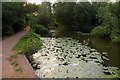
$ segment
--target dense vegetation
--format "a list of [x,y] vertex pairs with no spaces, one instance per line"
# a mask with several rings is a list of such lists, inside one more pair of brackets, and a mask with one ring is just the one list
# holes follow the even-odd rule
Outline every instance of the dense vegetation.
[[84,3],[71,3],[65,2],[67,3],[58,3],[60,4],[56,5],[55,10],[56,20],[67,30],[74,31],[89,32],[90,32],[91,28],[92,30],[93,25],[95,25],[96,19],[95,15],[97,10],[94,9],[96,9],[95,6],[96,5],[92,5],[88,2]]
[[18,53],[21,53],[26,55],[29,56],[32,54],[33,54],[40,49],[42,44],[40,39],[40,35],[37,34],[31,31],[29,33],[20,39],[20,40],[13,49],[14,50],[18,51]]
[[[70,66],[69,66],[67,72],[64,67],[65,65],[67,69],[68,64],[74,64],[75,68],[77,68],[80,70],[83,75],[84,69],[86,65],[86,69],[92,66],[93,66],[93,62],[97,63],[98,64],[93,71],[92,73],[90,69],[90,73],[96,74],[96,70],[101,70],[99,71],[103,70],[104,73],[107,74],[106,76],[110,75],[110,77],[118,77],[117,73],[118,69],[117,67],[112,67],[110,66],[114,64],[109,64],[115,62],[115,66],[119,66],[118,64],[116,65],[116,64],[118,60],[114,60],[109,63],[104,63],[108,61],[111,55],[113,59],[117,59],[113,55],[118,56],[118,45],[112,45],[110,41],[106,40],[104,41],[105,38],[117,43],[120,43],[120,24],[119,26],[120,20],[120,2],[112,3],[99,2],[99,3],[95,2],[91,3],[87,2],[61,2],[53,4],[49,2],[41,2],[43,3],[38,5],[24,2],[18,3],[19,2],[6,3],[6,2],[2,4],[2,36],[4,37],[13,34],[22,30],[27,26],[29,26],[29,32],[19,40],[19,42],[14,46],[13,50],[14,50],[18,53],[24,54],[27,57],[34,69],[39,69],[38,75],[40,71],[41,70],[45,70],[41,68],[41,63],[45,63],[44,66],[48,66],[48,64],[52,62],[53,68],[54,64],[54,60],[56,60],[61,61],[57,63],[60,68],[62,66],[64,71],[66,71],[65,75],[62,73],[64,76],[68,76],[69,70],[71,70]],[[65,32],[66,34],[70,36],[67,36],[72,38],[52,38],[57,36],[58,35],[66,36]],[[91,38],[94,37],[95,36],[99,37],[104,38],[104,39],[97,40],[96,41]],[[97,66],[107,66],[100,69],[96,69],[100,67]],[[57,72],[62,71],[62,68],[57,70]],[[14,65],[18,64],[13,59],[14,63]],[[45,37],[41,41],[41,36]],[[51,66],[46,70],[51,70]],[[106,45],[106,41],[108,41],[108,45]],[[77,79],[79,75],[76,77],[76,73],[74,76],[75,76]],[[102,43],[100,41],[104,42],[105,43],[100,44]],[[43,55],[43,61],[42,59],[41,61],[42,57]],[[83,65],[82,66],[82,68],[79,66]],[[45,78],[46,74],[45,75],[43,74]],[[88,37],[89,36],[90,38],[85,38]],[[108,55],[106,51],[108,51]],[[56,65],[56,61],[55,61],[55,65]],[[79,67],[82,69],[80,69],[77,67]],[[55,34],[54,32],[55,29]],[[53,35],[51,34],[54,33]],[[71,39],[74,38],[76,39]],[[77,39],[79,40],[74,40]],[[99,42],[101,43],[96,43]],[[88,64],[87,66],[86,63]],[[78,73],[77,69],[76,70]]]
[[24,27],[28,25],[32,28],[34,32],[44,36],[44,34],[49,34],[49,30],[54,28],[55,30],[57,27],[57,31],[56,34],[61,33],[68,31],[79,31],[83,33],[88,33],[97,36],[107,39],[109,39],[115,42],[120,42],[120,24],[119,26],[120,20],[120,2],[112,3],[98,2],[100,3],[95,2],[91,3],[87,2],[65,2],[61,2],[53,4],[52,4],[49,2],[43,2],[42,4],[38,5],[23,2],[21,3],[3,3],[2,11],[3,11],[2,19],[2,23],[3,29],[2,27],[3,36],[9,35],[18,31],[23,30]]
[[28,25],[30,20],[30,15],[31,17],[36,10],[37,12],[37,6],[34,4],[29,4],[31,3],[28,4],[24,2],[18,2],[20,3],[16,2],[12,2],[8,3],[9,2],[6,2],[2,3],[2,35],[3,37],[9,35],[10,35],[16,32],[23,30],[23,28],[27,26]]
[[42,25],[46,28],[49,29],[53,21],[53,14],[51,12],[51,3],[47,2],[44,2],[40,5],[38,5],[38,9],[36,15],[37,16],[32,16],[31,20],[30,21],[30,25],[34,26],[34,25],[38,24]]
[[105,2],[100,3],[96,3],[96,2],[91,4],[91,3],[86,2],[81,3],[77,2],[79,3],[73,3],[75,2],[72,3],[67,2],[63,3],[59,3],[54,5],[55,14],[57,22],[59,23],[59,28],[60,26],[59,31],[60,29],[67,31],[79,31],[85,33],[92,33],[94,35],[99,36],[103,38],[111,39],[111,40],[116,42],[120,42],[120,25],[117,23],[120,23],[120,2],[112,3],[103,3]]
[[30,27],[32,28],[31,29],[36,33],[41,35],[42,36],[50,36],[50,32],[49,32],[48,28],[47,28],[42,25],[34,25]]
[[120,2],[112,4],[111,3],[104,5],[106,6],[101,6],[98,11],[97,16],[97,17],[99,20],[99,25],[97,25],[97,27],[93,29],[92,34],[104,37],[105,38],[109,38],[113,41],[116,42],[120,42],[120,24],[119,26],[120,20]]

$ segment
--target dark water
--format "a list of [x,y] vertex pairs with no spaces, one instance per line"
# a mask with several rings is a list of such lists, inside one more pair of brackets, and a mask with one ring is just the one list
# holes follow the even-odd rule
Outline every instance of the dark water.
[[97,49],[100,53],[101,51],[101,55],[103,52],[107,52],[107,56],[104,57],[106,57],[110,60],[104,60],[104,66],[107,66],[105,67],[109,66],[118,67],[120,70],[120,45],[116,43],[112,42],[109,40],[103,39],[101,38],[88,35],[81,35],[80,33],[66,32],[68,33],[63,33],[65,34],[61,36],[61,37],[65,36],[74,38],[80,41],[80,42],[89,46],[92,48]]

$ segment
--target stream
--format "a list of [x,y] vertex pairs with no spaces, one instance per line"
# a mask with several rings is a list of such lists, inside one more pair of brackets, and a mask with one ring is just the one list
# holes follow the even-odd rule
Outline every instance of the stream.
[[[97,40],[97,39],[91,37],[85,36],[83,37],[79,35],[79,37],[75,37],[69,38],[69,36],[65,37],[58,38],[44,37],[41,38],[43,44],[42,49],[40,49],[37,53],[33,54],[33,58],[35,62],[35,64],[31,66],[36,66],[37,64],[37,68],[35,71],[37,75],[41,78],[119,78],[120,72],[119,61],[118,63],[119,59],[118,53],[119,54],[118,50],[118,46],[116,46],[117,44],[110,43],[109,41],[106,42],[100,39]],[[73,36],[75,35],[70,35]],[[98,41],[99,43],[96,42]],[[113,47],[115,48],[112,48]]]

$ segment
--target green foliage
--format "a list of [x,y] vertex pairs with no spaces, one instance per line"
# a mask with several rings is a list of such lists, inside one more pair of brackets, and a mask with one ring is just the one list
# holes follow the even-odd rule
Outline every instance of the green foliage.
[[89,2],[86,2],[82,3],[77,3],[74,8],[74,16],[73,14],[74,20],[73,29],[76,30],[78,30],[82,32],[86,33],[90,32],[92,28],[93,28],[96,23],[97,19],[96,18],[97,6],[96,8],[95,3],[91,4]]
[[99,26],[97,27],[96,27],[92,30],[92,34],[95,35],[105,38],[110,36],[111,30],[106,26],[101,26],[103,27]]
[[42,36],[48,35],[49,34],[49,30],[42,25],[35,25],[31,26],[31,27],[35,33],[40,34]]
[[37,6],[33,4],[27,4],[24,2],[5,2],[3,3],[2,4],[2,36],[6,36],[19,31],[23,30],[24,26],[28,25],[29,24],[29,20],[31,19],[29,19],[31,14],[32,14],[37,10]]
[[41,46],[40,41],[39,39],[35,38],[36,39],[31,38],[27,40],[27,45],[23,53],[28,56],[34,54],[36,52],[38,51],[36,50],[39,50]]
[[59,37],[64,36],[65,31],[66,32],[64,28],[64,26],[62,26],[58,25],[61,27],[58,27],[53,36],[55,37]]
[[14,50],[18,51],[20,53],[24,54],[28,56],[32,54],[33,54],[40,49],[42,44],[40,38],[41,37],[37,34],[33,32],[29,32],[29,33],[20,39],[20,40],[13,49]]
[[42,4],[38,6],[38,11],[36,16],[32,17],[30,22],[32,26],[33,25],[38,24],[43,25],[47,27],[50,27],[48,26],[52,23],[53,19],[53,14],[51,12],[51,6],[49,2],[46,2],[42,3]]
[[96,3],[90,4],[89,2],[85,2],[79,3],[81,2],[75,3],[76,2],[69,3],[71,2],[67,2],[63,3],[59,3],[54,6],[56,18],[57,22],[64,26],[65,28],[65,30],[75,31],[79,31],[87,33],[91,31],[94,27],[97,22],[96,14],[99,6],[100,6],[101,3]]
[[[5,25],[3,29],[2,27],[2,33],[3,37],[4,35],[8,35],[13,34],[13,28],[11,26],[7,25]],[[7,30],[9,31],[6,31]]]
[[[104,3],[106,2],[99,3],[95,2],[91,4],[88,2],[79,3],[78,1],[78,3],[72,2],[73,3],[65,2],[63,3],[57,3],[53,5],[55,15],[56,19],[56,20],[62,27],[60,25],[58,28],[57,33],[56,31],[57,36],[60,32],[62,35],[63,31],[79,31],[84,33],[88,33],[90,32],[94,35],[109,39],[113,40],[111,41],[119,42],[119,35],[120,27],[119,22],[120,24],[120,2],[112,3]],[[61,27],[61,28],[59,28],[60,27]],[[63,26],[64,28],[63,27],[62,29]]]
[[97,27],[92,30],[92,34],[99,36],[101,36],[105,38],[106,36],[106,38],[110,38],[112,41],[116,42],[120,42],[120,27],[119,23],[120,21],[119,16],[120,12],[119,12],[118,8],[120,8],[120,2],[116,3],[109,3],[105,5],[100,7],[98,10],[97,18],[99,19],[99,23]]
[[113,41],[117,43],[120,43],[120,30],[116,29],[118,30],[113,30],[110,36],[112,40]]
[[[50,2],[43,2],[43,3],[39,5],[31,4],[30,3],[26,4],[25,2],[17,3],[16,2],[8,3],[7,4],[6,2],[2,4],[2,27],[3,25],[2,32],[3,36],[9,35],[13,33],[17,32],[21,30],[27,25],[30,23],[34,32],[41,35],[42,36],[50,34],[48,29],[52,28],[55,29],[56,27],[58,28],[56,33],[58,36],[61,32],[61,34],[65,31],[79,31],[84,33],[88,33],[92,32],[93,35],[95,35],[106,38],[110,38],[112,41],[119,42],[119,38],[120,24],[119,26],[120,20],[120,2],[113,3],[97,2],[93,2],[92,4],[88,2],[76,2],[78,3],[72,2],[61,2],[53,4],[53,8]],[[40,25],[35,25],[38,24]],[[58,25],[59,24],[61,25]]]
[[73,8],[75,3],[70,3],[67,2],[63,3],[58,3],[58,4],[55,8],[55,13],[57,22],[64,26],[65,26],[65,30],[72,30],[73,16],[72,17],[74,10],[73,12],[74,9]]

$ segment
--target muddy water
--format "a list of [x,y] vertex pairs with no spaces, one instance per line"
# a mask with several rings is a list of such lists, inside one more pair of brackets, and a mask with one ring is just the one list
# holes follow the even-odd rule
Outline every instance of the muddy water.
[[[39,77],[44,78],[69,78],[102,78],[110,77],[114,78],[119,77],[119,71],[117,63],[117,60],[113,60],[116,61],[116,62],[112,63],[111,61],[112,61],[109,57],[110,57],[109,53],[103,50],[104,51],[99,51],[99,49],[95,49],[97,48],[93,45],[92,47],[92,44],[96,44],[97,43],[90,38],[84,38],[79,36],[79,37],[76,38],[81,40],[74,40],[76,39],[66,37],[62,38],[42,38],[43,44],[42,49],[40,50],[36,53],[33,56],[34,59],[36,64],[38,64],[38,68],[36,71],[36,73]],[[108,44],[107,47],[109,47]],[[116,49],[118,50],[117,47]],[[98,43],[97,45],[99,45]],[[100,45],[102,45],[101,43]],[[93,42],[90,42],[91,41]]]

